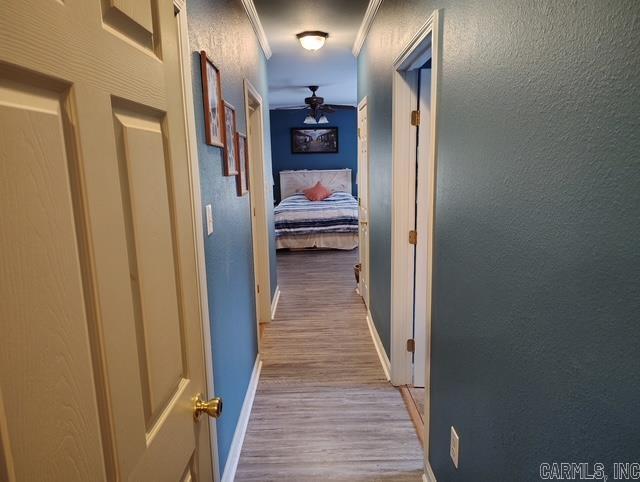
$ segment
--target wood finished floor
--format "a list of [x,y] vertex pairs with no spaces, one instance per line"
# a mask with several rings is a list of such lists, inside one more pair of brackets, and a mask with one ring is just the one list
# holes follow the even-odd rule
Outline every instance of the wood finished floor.
[[366,324],[364,304],[355,290],[353,267],[357,259],[357,252],[321,251],[277,254],[281,295],[276,317],[265,329],[262,350],[263,368],[236,476],[236,481],[420,481],[423,467],[422,450],[399,391],[386,381]]

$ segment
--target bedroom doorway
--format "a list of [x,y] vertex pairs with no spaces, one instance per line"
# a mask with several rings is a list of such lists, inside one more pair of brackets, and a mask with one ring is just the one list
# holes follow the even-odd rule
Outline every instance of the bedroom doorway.
[[245,78],[244,83],[245,109],[247,124],[247,137],[249,157],[248,173],[252,232],[253,256],[255,279],[254,287],[255,291],[258,341],[259,349],[261,345],[261,327],[271,321],[271,297],[269,251],[269,238],[267,216],[267,195],[264,159],[263,118],[263,104],[262,97],[251,83]]
[[428,480],[433,480],[429,465],[430,361],[433,265],[435,234],[435,201],[437,157],[437,100],[440,58],[440,14],[436,9],[403,49],[394,62],[392,105],[393,118],[392,125],[393,177],[391,329],[391,361],[392,383],[408,391],[415,390],[414,384],[425,388],[415,400],[416,410],[423,416],[414,422],[424,434],[425,469]]
[[368,132],[367,109],[367,99],[365,96],[358,106],[358,172],[357,176],[358,192],[359,218],[359,262],[360,266],[359,279],[359,291],[368,309],[370,305],[369,300],[369,225],[368,198],[368,165],[369,161],[368,152]]

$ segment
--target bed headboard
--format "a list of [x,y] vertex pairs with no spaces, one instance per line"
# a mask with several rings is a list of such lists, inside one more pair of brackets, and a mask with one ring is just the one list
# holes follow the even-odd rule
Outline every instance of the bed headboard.
[[340,169],[338,170],[290,170],[280,171],[280,183],[281,199],[283,199],[297,193],[301,193],[305,189],[313,186],[319,181],[325,186],[333,192],[338,191],[352,193],[352,173],[351,169]]

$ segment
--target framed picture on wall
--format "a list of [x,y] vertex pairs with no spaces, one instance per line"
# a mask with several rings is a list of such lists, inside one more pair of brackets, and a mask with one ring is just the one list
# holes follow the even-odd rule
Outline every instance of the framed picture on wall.
[[236,140],[236,115],[235,108],[228,102],[224,101],[224,126],[223,133],[225,150],[224,148],[224,175],[229,176],[238,175],[237,164],[238,166]]
[[308,154],[317,153],[338,153],[338,127],[332,127],[330,128],[292,128],[292,153]]
[[205,124],[205,131],[206,143],[211,146],[224,147],[223,132],[223,104],[220,71],[215,65],[207,56],[205,51],[200,51],[203,97]]
[[249,191],[249,178],[248,159],[247,138],[245,134],[240,133],[236,133],[237,168],[238,173],[236,176],[237,192],[238,196],[243,196]]

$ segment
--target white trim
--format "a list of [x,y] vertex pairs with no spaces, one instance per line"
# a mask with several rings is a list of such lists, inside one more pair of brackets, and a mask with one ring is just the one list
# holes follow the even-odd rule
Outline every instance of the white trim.
[[271,320],[275,319],[277,308],[281,293],[279,286],[276,286],[276,288],[272,302],[271,307]]
[[[250,159],[249,177],[250,181],[250,215],[252,231],[253,260],[255,285],[254,290],[256,305],[256,321],[258,332],[260,322],[271,322],[271,294],[269,238],[267,210],[271,204],[269,201],[270,195],[266,179],[266,171],[264,149],[264,107],[262,97],[249,80],[244,79],[244,102],[248,148]],[[251,129],[252,110],[257,111],[255,115],[258,125],[254,134]],[[257,139],[258,144],[253,146]]]
[[367,309],[366,319],[368,326],[374,345],[387,380],[390,380],[390,361],[386,353],[383,345],[378,333],[377,329],[374,324],[372,316],[369,310]]
[[410,60],[418,56],[421,52],[429,50],[422,43],[436,29],[435,27],[438,21],[439,15],[437,9],[418,30],[397,56],[393,63],[395,71],[405,69]]
[[[357,130],[358,134],[357,151],[357,177],[359,213],[360,222],[359,227],[359,241],[360,245],[359,254],[359,262],[362,268],[360,274],[360,280],[358,284],[357,291],[362,297],[368,308],[370,304],[370,227],[367,223],[366,232],[366,237],[363,233],[363,225],[362,220],[369,224],[369,162],[370,158],[369,153],[369,145],[368,140],[369,136],[368,123],[368,99],[366,95],[357,105]],[[366,113],[366,123],[365,128],[366,150],[367,154],[366,159],[363,159],[362,152],[362,140],[361,123],[363,109]],[[365,194],[363,202],[363,191]]]
[[412,323],[413,291],[410,287],[413,280],[413,250],[407,239],[408,231],[415,219],[415,148],[416,132],[414,128],[408,129],[410,112],[417,106],[416,87],[418,80],[418,70],[408,70],[414,67],[431,51],[432,64],[431,81],[431,111],[429,120],[430,140],[428,162],[430,195],[427,201],[428,226],[426,233],[418,233],[418,243],[427,243],[426,338],[415,343],[426,343],[425,392],[425,433],[424,450],[425,468],[429,470],[430,396],[431,339],[434,246],[435,238],[435,202],[436,192],[438,93],[441,59],[440,11],[436,10],[402,50],[394,62],[393,79],[392,163],[393,167],[392,250],[391,349],[392,373],[392,383],[397,384],[411,383],[412,364],[405,347],[406,339],[412,336],[413,328]]
[[[191,70],[191,52],[189,43],[186,0],[174,0],[174,6],[178,11],[177,15],[179,50],[181,65],[181,76],[183,91],[183,106],[185,117],[185,131],[187,142],[187,153],[190,172],[190,182],[194,236],[200,305],[203,345],[202,349],[204,354],[207,398],[215,398],[212,341],[211,337],[204,244],[203,212],[197,143]],[[217,441],[217,427],[215,419],[208,417],[214,481],[220,481],[219,461]]]
[[414,246],[409,243],[409,231],[414,229],[415,203],[413,196],[415,189],[415,165],[412,166],[410,160],[415,158],[416,146],[416,127],[410,125],[410,113],[417,104],[417,76],[410,73],[395,71],[393,75],[392,148],[393,161],[392,170],[392,250],[391,263],[392,273],[391,296],[391,358],[392,364],[391,381],[395,386],[412,384],[412,354],[406,350],[406,341],[413,337],[413,276]]
[[[422,477],[424,482],[437,482],[437,480],[431,466],[429,462],[427,462],[425,468],[425,472]],[[425,433],[425,437],[427,436]]]
[[259,43],[267,60],[272,56],[272,51],[255,6],[253,0],[241,0]]
[[351,51],[356,58],[359,54],[367,36],[376,14],[383,0],[370,0],[366,11],[357,34]]
[[247,389],[242,407],[231,444],[224,471],[221,482],[233,482],[237,468],[253,405],[261,371],[262,363],[259,352],[258,353]]

